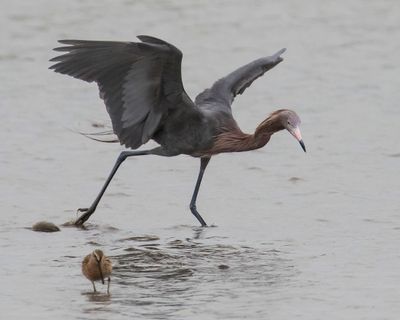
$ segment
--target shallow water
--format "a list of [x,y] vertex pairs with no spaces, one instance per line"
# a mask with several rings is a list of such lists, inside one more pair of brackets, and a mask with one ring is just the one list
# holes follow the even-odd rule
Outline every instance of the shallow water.
[[[147,1],[126,1],[111,5],[105,1],[44,1],[30,2],[0,1],[0,73],[2,77],[0,110],[2,143],[0,150],[0,185],[1,203],[0,230],[1,274],[0,311],[5,319],[226,319],[397,319],[400,311],[399,153],[400,87],[399,53],[400,7],[397,1],[348,1],[342,6],[338,2],[258,1],[243,2]],[[202,230],[187,209],[199,166],[198,160],[183,156],[165,159],[153,157],[130,159],[125,162],[85,230],[63,227],[57,233],[38,233],[26,228],[43,219],[59,225],[74,218],[76,208],[88,206],[94,198],[120,151],[121,146],[93,142],[72,131],[97,131],[93,124],[110,124],[95,86],[47,71],[57,39],[68,38],[133,40],[136,34],[156,35],[173,43],[184,52],[183,76],[186,89],[192,97],[217,79],[243,64],[286,46],[285,61],[253,84],[234,104],[234,114],[244,131],[252,131],[271,110],[289,106],[301,115],[303,136],[308,151],[306,155],[287,132],[276,134],[265,148],[254,152],[215,156],[207,169],[198,201],[198,208],[211,227]],[[115,262],[110,296],[106,295],[106,287],[98,284],[99,294],[91,294],[91,284],[81,275],[80,264],[84,256],[98,246]]]

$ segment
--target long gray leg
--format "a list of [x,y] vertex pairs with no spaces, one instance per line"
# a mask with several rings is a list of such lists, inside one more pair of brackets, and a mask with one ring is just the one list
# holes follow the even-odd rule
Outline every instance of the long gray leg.
[[108,277],[108,283],[107,290],[107,294],[109,294],[110,285],[110,281],[111,281],[110,277]]
[[80,208],[76,211],[84,213],[75,221],[74,225],[83,225],[84,222],[88,220],[91,215],[95,212],[96,208],[108,186],[118,169],[122,163],[127,157],[152,154],[162,155],[158,152],[160,148],[155,148],[157,149],[138,151],[123,151],[119,156],[116,161],[114,166],[108,177],[101,190],[92,204],[89,208]]
[[97,292],[94,281],[92,281],[93,289],[95,294]]
[[202,179],[204,172],[210,160],[210,157],[206,158],[201,158],[200,170],[199,173],[194,191],[190,204],[190,209],[192,213],[197,219],[203,227],[208,225],[206,223],[197,210],[196,205],[197,196],[198,194]]

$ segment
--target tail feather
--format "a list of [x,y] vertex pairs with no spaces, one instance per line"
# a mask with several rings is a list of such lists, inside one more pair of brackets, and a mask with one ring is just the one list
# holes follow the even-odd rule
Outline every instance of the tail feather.
[[111,143],[115,143],[119,142],[118,138],[110,139],[103,139],[93,137],[95,136],[109,136],[114,135],[113,131],[109,130],[105,131],[98,132],[92,133],[87,133],[79,131],[77,132],[80,134],[92,140],[100,142]]
[[114,132],[112,130],[108,130],[96,132],[84,132],[67,128],[69,130],[75,133],[85,136],[85,137],[95,141],[109,143],[114,143],[121,142],[116,137],[112,139],[105,139],[97,138],[94,136],[103,136],[101,137],[110,136],[115,136]]

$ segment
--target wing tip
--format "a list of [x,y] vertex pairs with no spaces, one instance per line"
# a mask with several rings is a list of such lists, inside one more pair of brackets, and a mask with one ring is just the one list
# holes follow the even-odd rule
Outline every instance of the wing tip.
[[71,45],[76,45],[87,42],[88,41],[83,40],[71,39],[60,39],[56,41],[61,44],[68,45],[73,46]]
[[64,46],[53,48],[54,51],[70,51],[73,46],[76,45],[79,40],[61,39],[62,40],[57,40],[57,42],[63,45],[67,45],[68,46]]
[[282,48],[273,55],[270,57],[274,60],[272,61],[276,61],[276,63],[279,63],[283,61],[284,59],[284,58],[280,56],[287,50],[286,48]]
[[158,38],[152,36],[146,35],[137,35],[137,37],[141,42],[157,44],[164,44],[166,43],[162,40]]
[[284,58],[280,57],[283,53],[285,53],[287,49],[285,48],[283,48],[281,49],[272,56],[277,57],[278,57],[282,59]]

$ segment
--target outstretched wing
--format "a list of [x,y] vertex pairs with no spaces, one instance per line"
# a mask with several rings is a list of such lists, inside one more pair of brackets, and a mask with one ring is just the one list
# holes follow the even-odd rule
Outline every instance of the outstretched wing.
[[260,77],[266,72],[284,60],[279,56],[287,50],[284,48],[271,56],[258,59],[241,67],[224,77],[215,82],[211,88],[205,90],[196,97],[195,103],[198,105],[210,102],[219,102],[224,104],[230,106],[237,94],[242,94],[245,90],[245,89],[251,85],[253,81]]
[[148,36],[137,36],[143,42],[125,42],[74,40],[61,40],[60,43],[67,45],[53,50],[65,53],[50,60],[58,62],[50,67],[56,72],[64,74],[89,82],[97,82],[100,92],[100,96],[104,101],[112,122],[114,133],[118,136],[120,143],[134,149],[147,142],[158,128],[163,115],[168,112],[168,108],[173,106],[186,94],[183,87],[181,76],[181,67],[182,55],[181,51],[172,45],[162,40]]

